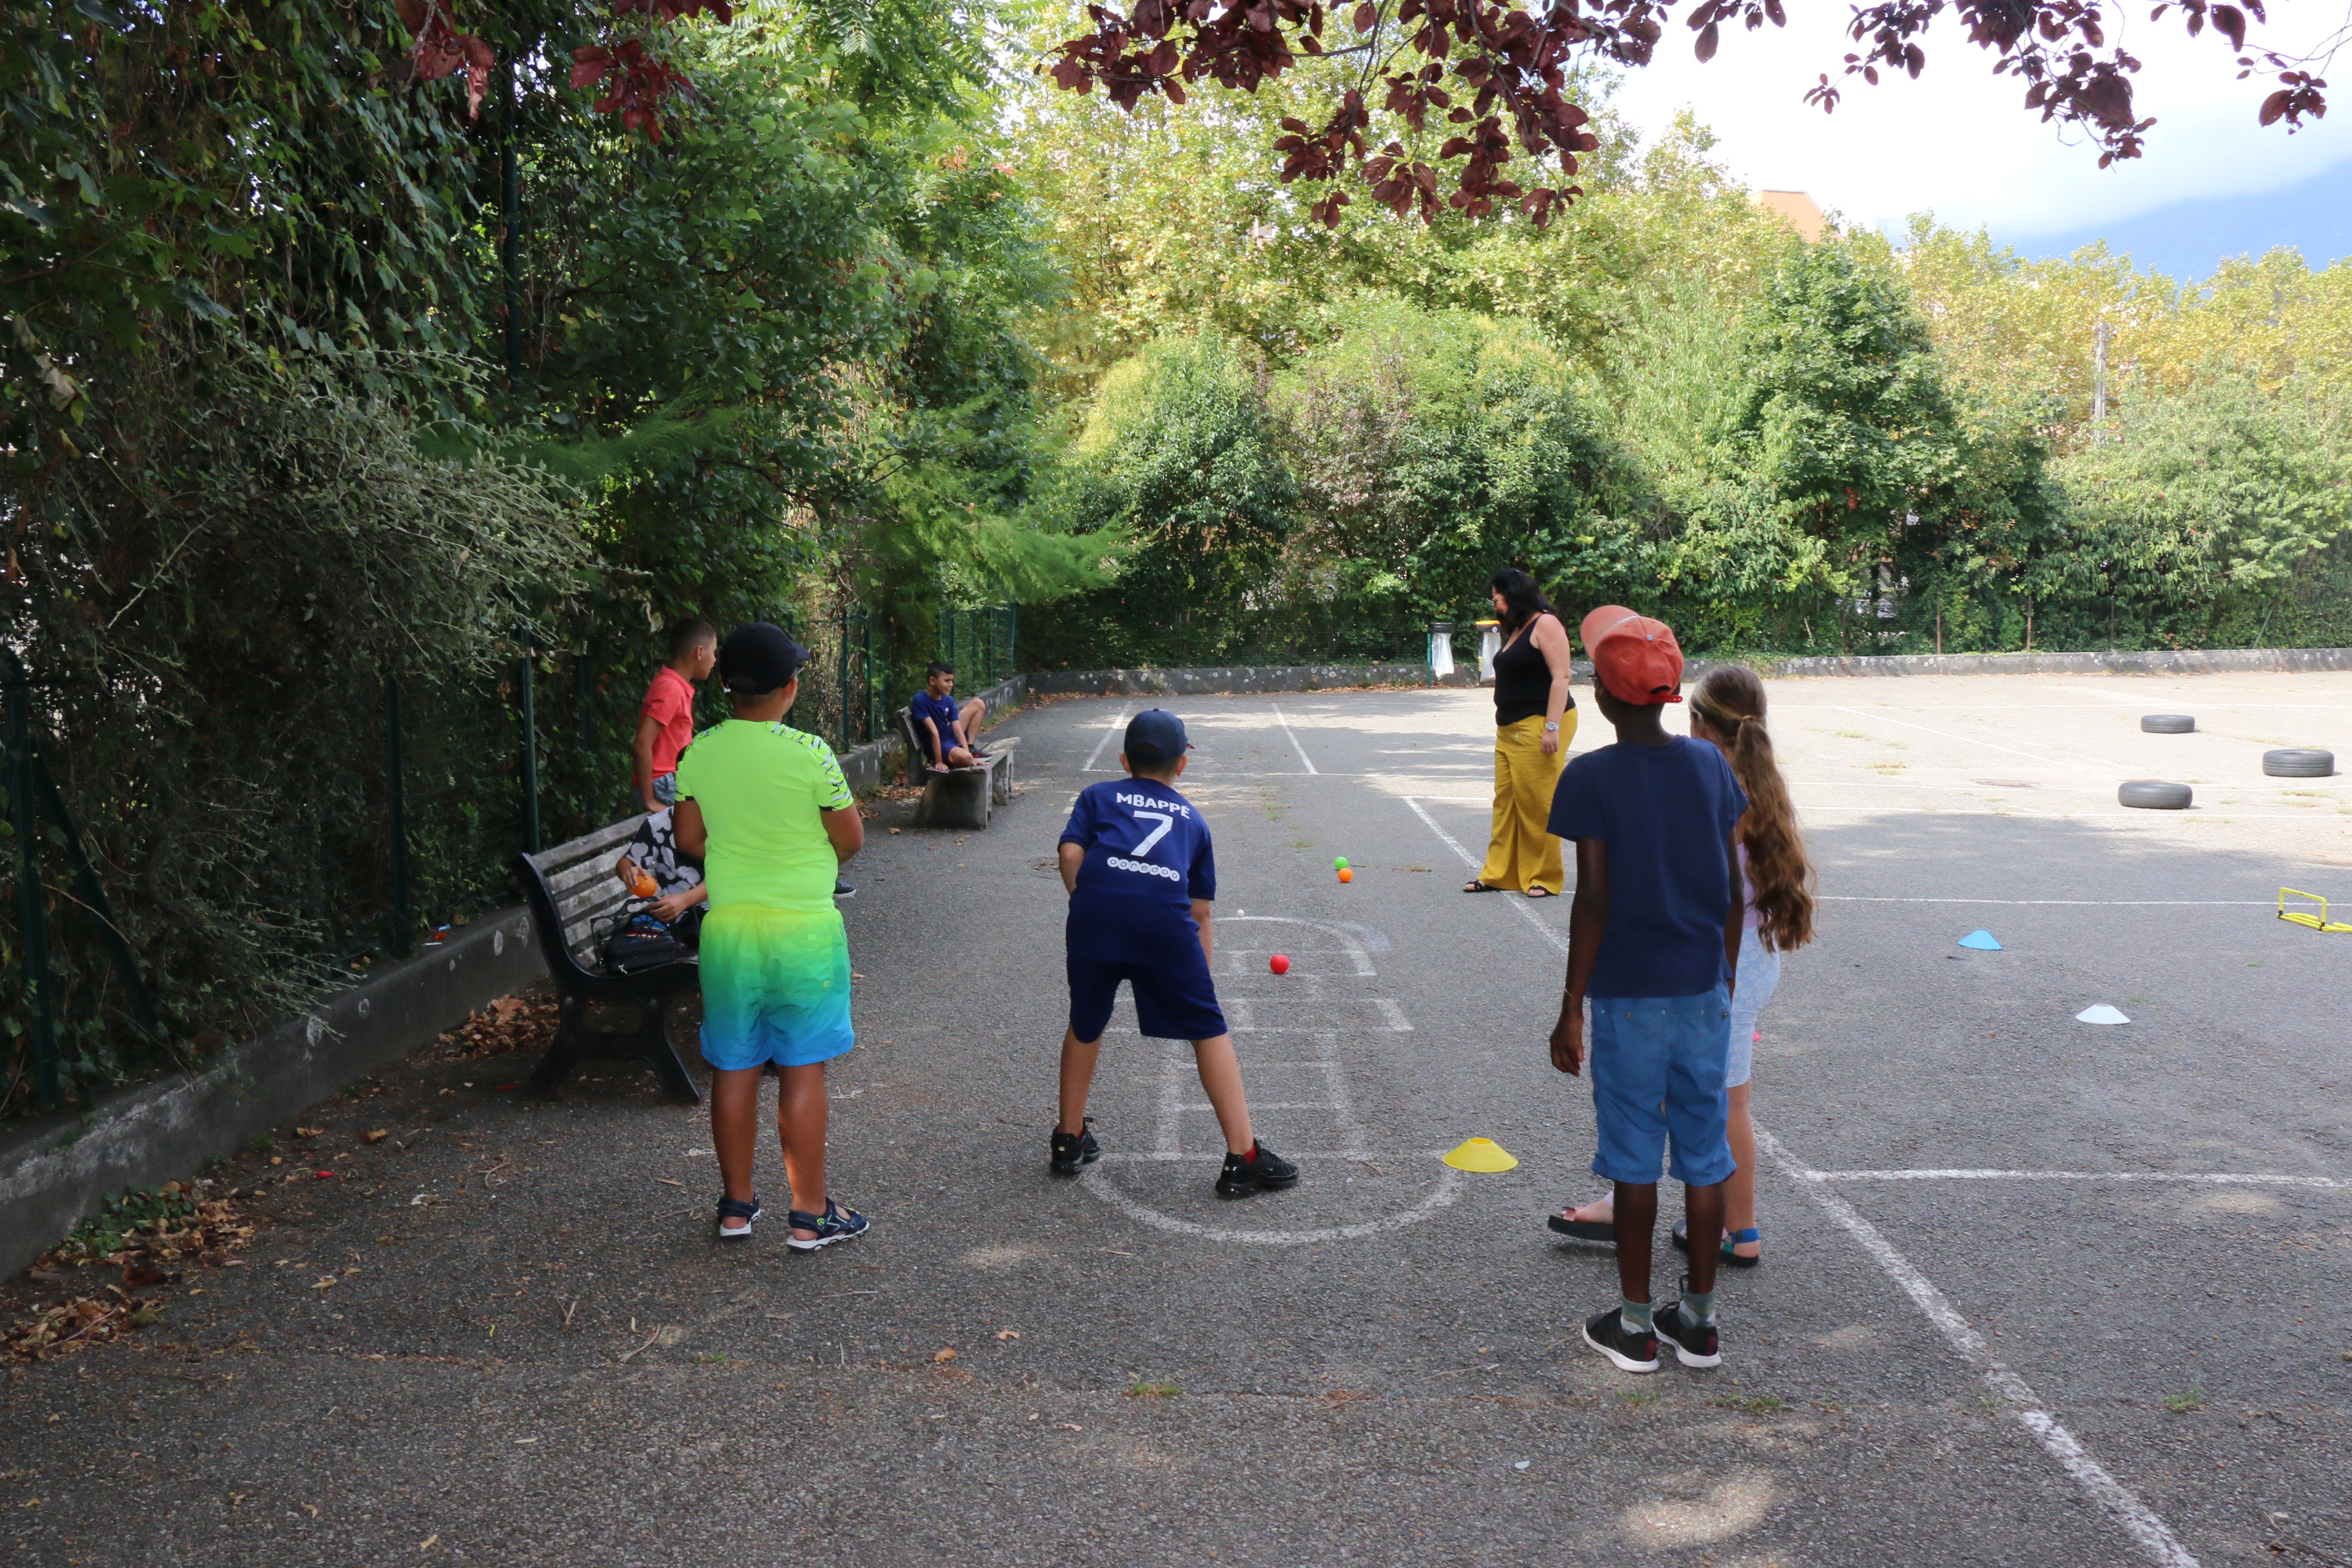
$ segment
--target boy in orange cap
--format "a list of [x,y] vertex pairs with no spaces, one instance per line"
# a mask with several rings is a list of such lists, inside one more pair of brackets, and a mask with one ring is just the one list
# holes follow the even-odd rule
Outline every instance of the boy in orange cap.
[[1617,732],[1617,743],[1576,757],[1563,773],[1551,806],[1549,831],[1576,844],[1577,874],[1564,998],[1549,1043],[1555,1068],[1577,1075],[1586,1058],[1584,1005],[1592,1000],[1591,1053],[1599,1146],[1592,1171],[1614,1184],[1614,1224],[1622,1303],[1586,1321],[1583,1339],[1626,1372],[1655,1372],[1661,1338],[1686,1366],[1713,1367],[1721,1361],[1714,1303],[1715,1248],[1693,1248],[1680,1301],[1654,1313],[1649,1285],[1660,1166],[1671,1143],[1671,1174],[1684,1184],[1691,1235],[1713,1237],[1721,1231],[1725,1182],[1737,1169],[1727,1136],[1729,1000],[1742,930],[1734,830],[1748,801],[1717,747],[1664,731],[1662,706],[1681,701],[1682,655],[1671,627],[1621,606],[1603,606],[1584,617],[1580,636],[1594,664],[1597,706]]

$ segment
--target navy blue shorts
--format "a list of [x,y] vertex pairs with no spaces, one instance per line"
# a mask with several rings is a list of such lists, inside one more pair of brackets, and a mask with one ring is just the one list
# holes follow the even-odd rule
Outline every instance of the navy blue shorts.
[[1202,953],[1195,942],[1190,945],[1189,962],[1143,963],[1100,959],[1071,952],[1066,959],[1071,1002],[1069,1026],[1076,1039],[1087,1043],[1100,1038],[1109,1022],[1120,981],[1131,983],[1141,1035],[1150,1037],[1192,1041],[1213,1038],[1229,1031]]

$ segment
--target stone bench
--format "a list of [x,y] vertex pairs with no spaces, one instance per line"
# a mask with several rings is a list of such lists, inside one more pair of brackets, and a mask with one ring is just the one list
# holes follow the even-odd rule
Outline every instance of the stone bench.
[[1018,736],[987,736],[980,742],[988,749],[974,767],[933,771],[908,707],[894,711],[893,718],[908,750],[907,784],[921,784],[924,792],[917,805],[913,824],[917,828],[987,829],[993,806],[1010,801],[1013,785],[1015,752],[1021,742]]

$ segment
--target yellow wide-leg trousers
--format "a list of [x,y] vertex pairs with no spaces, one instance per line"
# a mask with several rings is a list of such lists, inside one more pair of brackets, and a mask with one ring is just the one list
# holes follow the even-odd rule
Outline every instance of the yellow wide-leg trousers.
[[1496,780],[1489,849],[1478,879],[1493,887],[1521,891],[1538,887],[1554,896],[1563,892],[1564,876],[1560,842],[1546,829],[1558,776],[1567,762],[1579,715],[1572,708],[1562,714],[1557,752],[1548,758],[1541,749],[1544,719],[1538,715],[1497,728],[1495,758]]

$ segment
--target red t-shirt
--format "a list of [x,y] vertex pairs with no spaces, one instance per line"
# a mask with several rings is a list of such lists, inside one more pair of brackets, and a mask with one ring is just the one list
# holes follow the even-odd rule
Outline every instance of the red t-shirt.
[[666,665],[657,671],[646,694],[640,712],[661,726],[654,744],[652,772],[656,778],[677,772],[679,754],[693,738],[693,689],[691,682]]

